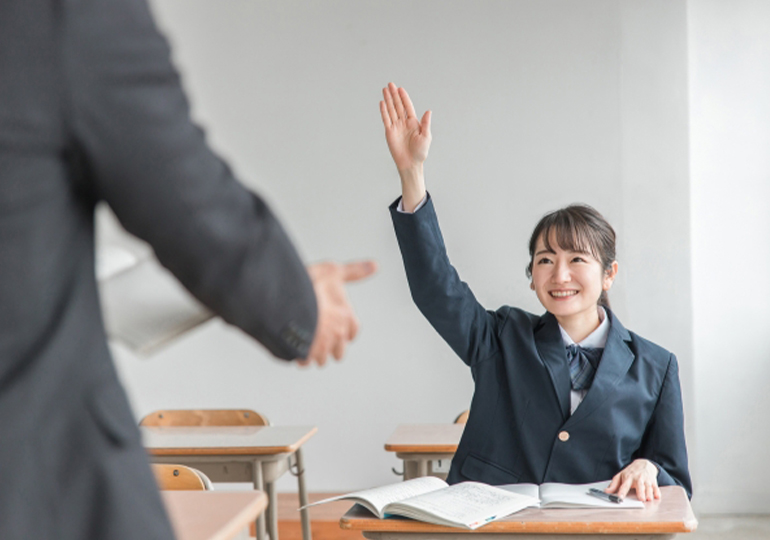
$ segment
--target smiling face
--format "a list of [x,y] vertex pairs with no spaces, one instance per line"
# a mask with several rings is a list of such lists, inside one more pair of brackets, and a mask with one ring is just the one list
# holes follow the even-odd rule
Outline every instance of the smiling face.
[[555,234],[552,230],[547,244],[542,235],[538,238],[532,261],[532,278],[531,285],[542,305],[561,322],[574,318],[597,318],[597,304],[603,291],[609,290],[617,272],[617,262],[613,262],[609,271],[604,270],[601,262],[589,252],[563,248],[559,246]]

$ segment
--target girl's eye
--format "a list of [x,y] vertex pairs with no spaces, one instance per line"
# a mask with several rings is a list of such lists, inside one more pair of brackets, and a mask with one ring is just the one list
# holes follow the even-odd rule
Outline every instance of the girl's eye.
[[538,264],[547,264],[551,262],[550,259],[546,258],[543,258],[538,261]]
[[582,257],[574,257],[573,260],[573,262],[586,262],[586,260]]

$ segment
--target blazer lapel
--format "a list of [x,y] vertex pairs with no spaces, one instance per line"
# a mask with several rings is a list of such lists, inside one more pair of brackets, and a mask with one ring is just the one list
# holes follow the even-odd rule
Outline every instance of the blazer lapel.
[[566,351],[556,319],[551,313],[547,312],[540,320],[539,326],[535,328],[535,342],[539,354],[548,371],[561,408],[563,418],[566,422],[570,415],[570,398],[571,382],[566,357]]
[[627,343],[631,338],[629,333],[608,308],[607,312],[610,317],[611,326],[607,341],[595,376],[591,386],[583,400],[570,418],[568,422],[576,422],[586,417],[604,402],[615,389],[618,382],[627,372],[635,358]]

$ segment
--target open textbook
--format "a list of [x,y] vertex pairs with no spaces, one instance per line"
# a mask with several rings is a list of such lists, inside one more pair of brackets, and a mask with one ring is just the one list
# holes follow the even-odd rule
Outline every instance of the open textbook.
[[362,505],[380,518],[396,515],[440,525],[475,529],[487,523],[504,517],[527,507],[538,505],[538,498],[475,482],[463,482],[450,486],[441,479],[433,477],[422,477],[397,483],[326,499],[306,506],[311,506],[342,499],[348,499]]
[[504,490],[535,498],[540,500],[539,508],[602,508],[621,509],[644,508],[644,504],[632,495],[627,496],[621,503],[606,501],[587,494],[588,490],[594,488],[603,491],[609,486],[610,480],[587,484],[575,484],[545,483],[540,485],[532,484],[513,484],[497,486]]

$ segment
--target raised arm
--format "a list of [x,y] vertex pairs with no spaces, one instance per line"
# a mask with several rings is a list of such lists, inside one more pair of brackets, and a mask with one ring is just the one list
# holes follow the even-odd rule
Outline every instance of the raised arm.
[[[433,205],[425,189],[423,167],[431,142],[429,110],[418,122],[411,100],[405,90],[391,83],[383,90],[384,100],[379,103],[386,134],[387,143],[401,178],[403,211],[397,209],[398,201],[390,209],[412,296],[421,312],[464,362],[470,365],[490,357],[497,349],[497,327],[504,315],[486,311],[478,302],[466,283],[461,281],[454,267],[450,264]],[[418,210],[414,210],[424,198],[426,203]]]
[[385,130],[388,146],[401,178],[403,209],[408,212],[413,212],[416,207],[424,198],[426,193],[423,168],[431,143],[430,125],[431,111],[425,111],[422,120],[418,120],[412,103],[405,89],[396,87],[395,83],[389,83],[388,87],[383,89],[384,100],[380,102],[380,109]]

